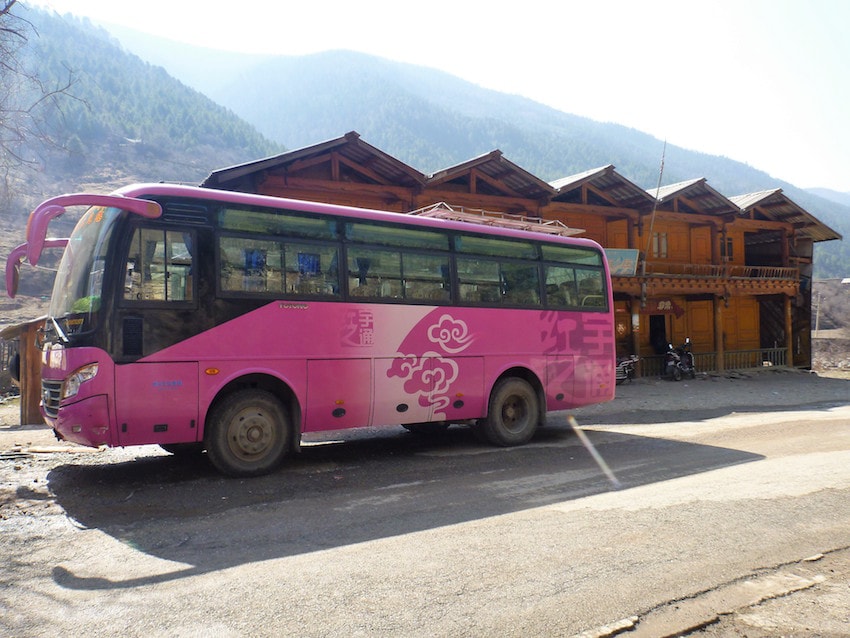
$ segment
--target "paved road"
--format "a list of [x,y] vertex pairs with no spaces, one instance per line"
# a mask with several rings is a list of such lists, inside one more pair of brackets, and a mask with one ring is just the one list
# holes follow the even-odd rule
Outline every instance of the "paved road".
[[[539,636],[610,635],[626,627],[644,635],[665,635],[717,619],[719,613],[743,610],[760,597],[773,599],[796,588],[825,596],[847,588],[846,552],[850,537],[850,382],[776,378],[680,384],[637,383],[623,388],[613,405],[576,412],[587,434],[623,486],[616,490],[560,414],[528,447],[500,450],[478,444],[466,429],[452,429],[443,439],[429,440],[396,429],[310,444],[299,459],[273,476],[233,481],[217,476],[203,460],[186,464],[153,448],[92,452],[23,453],[0,461],[0,544],[5,564],[0,579],[0,632],[10,635],[245,636]],[[847,620],[849,592],[822,617],[822,624]],[[32,432],[0,433],[6,451],[11,436],[24,441]],[[686,412],[669,400],[672,392],[688,399]]]

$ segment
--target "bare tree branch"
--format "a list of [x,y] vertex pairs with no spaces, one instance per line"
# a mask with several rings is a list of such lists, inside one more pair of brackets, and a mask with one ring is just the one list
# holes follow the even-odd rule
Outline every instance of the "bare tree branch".
[[62,101],[67,98],[75,99],[70,91],[75,83],[74,71],[65,66],[67,76],[59,81],[44,79],[33,66],[32,52],[27,49],[38,35],[35,25],[20,14],[16,9],[24,9],[16,0],[0,0],[0,181],[5,182],[7,193],[11,189],[13,178],[19,171],[38,169],[37,155],[43,150],[61,148],[48,126],[49,117],[62,117]]

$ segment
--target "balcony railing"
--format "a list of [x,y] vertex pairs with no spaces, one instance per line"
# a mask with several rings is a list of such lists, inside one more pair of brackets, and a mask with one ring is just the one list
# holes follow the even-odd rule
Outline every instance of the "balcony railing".
[[[724,371],[755,369],[771,366],[787,366],[787,348],[767,348],[763,349],[728,351],[724,353]],[[662,376],[664,372],[664,355],[655,355],[640,358],[639,373],[641,377]],[[717,372],[717,352],[694,353],[695,366],[698,373]]]
[[655,275],[706,278],[725,278],[786,280],[799,281],[799,269],[791,267],[755,266],[729,265],[672,263],[668,262],[655,261],[646,263],[646,275],[650,276]]

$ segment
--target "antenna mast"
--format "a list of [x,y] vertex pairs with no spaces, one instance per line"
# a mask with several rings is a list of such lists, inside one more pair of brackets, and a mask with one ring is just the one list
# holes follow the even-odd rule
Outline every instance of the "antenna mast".
[[651,210],[649,230],[647,237],[647,244],[641,264],[641,275],[642,279],[641,286],[641,307],[646,307],[646,284],[645,280],[647,259],[650,251],[653,238],[653,229],[662,179],[666,153],[666,138],[663,145],[658,178],[652,211]]

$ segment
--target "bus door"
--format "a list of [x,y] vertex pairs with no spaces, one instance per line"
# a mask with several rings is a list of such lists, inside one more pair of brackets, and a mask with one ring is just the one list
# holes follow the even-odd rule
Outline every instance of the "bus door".
[[331,359],[311,360],[307,361],[307,392],[304,431],[336,430],[368,425],[372,392],[371,360],[367,358],[356,359]]
[[432,376],[433,358],[427,357],[406,359],[397,357],[376,359],[374,363],[375,378],[372,421],[372,425],[388,425],[429,422],[432,418],[432,408],[433,374]]
[[[190,442],[198,439],[198,363],[190,361],[170,361],[162,353],[172,346],[201,332],[212,319],[199,312],[197,270],[202,262],[197,259],[199,229],[160,224],[141,223],[130,227],[125,261],[119,283],[122,287],[112,320],[113,325],[112,350],[115,361],[115,406],[119,445]],[[143,360],[151,357],[161,359],[155,363]]]
[[115,398],[119,445],[153,444],[191,442],[198,441],[198,364],[194,362],[178,362],[174,363],[136,363],[116,366],[116,385]]

